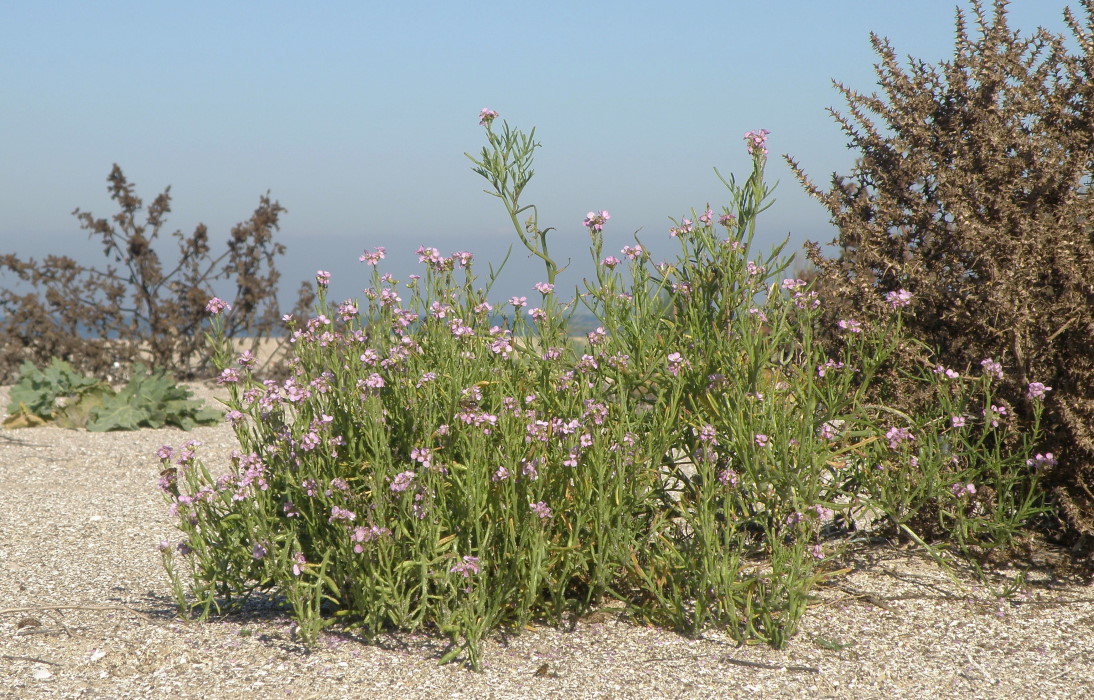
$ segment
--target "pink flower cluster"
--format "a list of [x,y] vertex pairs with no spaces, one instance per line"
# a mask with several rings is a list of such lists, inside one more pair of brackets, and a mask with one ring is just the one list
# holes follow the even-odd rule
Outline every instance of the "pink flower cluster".
[[480,118],[479,123],[482,127],[488,125],[499,116],[498,112],[489,108],[485,108],[480,111]]
[[992,358],[987,358],[981,361],[981,365],[986,375],[993,376],[998,379],[1003,379],[1003,369],[1001,364]]
[[891,427],[886,434],[891,449],[896,451],[903,442],[914,440],[914,436],[908,428],[903,428]]
[[373,266],[376,266],[380,260],[384,259],[386,255],[386,248],[381,246],[376,248],[373,252],[366,251],[360,256],[359,260]]
[[218,315],[223,312],[230,311],[232,307],[226,302],[216,297],[212,297],[208,302],[205,308],[206,312],[212,315]]
[[908,306],[911,302],[912,294],[906,290],[902,289],[896,291],[891,291],[886,294],[886,300],[894,310]]
[[1029,398],[1036,400],[1040,400],[1044,398],[1047,392],[1051,391],[1052,387],[1046,385],[1040,382],[1033,382],[1028,385],[1027,394]]
[[595,232],[602,232],[605,222],[610,219],[609,213],[603,209],[599,211],[590,211],[584,220],[583,225]]
[[754,155],[761,154],[765,156],[769,153],[766,144],[767,138],[771,131],[764,129],[746,132],[743,139],[748,143],[747,150],[750,155]]
[[1049,452],[1047,453],[1038,453],[1032,458],[1026,461],[1027,466],[1036,469],[1055,466],[1058,462],[1053,453]]
[[472,556],[463,556],[461,561],[452,566],[449,571],[460,575],[466,578],[474,574],[479,574],[481,571],[479,558]]

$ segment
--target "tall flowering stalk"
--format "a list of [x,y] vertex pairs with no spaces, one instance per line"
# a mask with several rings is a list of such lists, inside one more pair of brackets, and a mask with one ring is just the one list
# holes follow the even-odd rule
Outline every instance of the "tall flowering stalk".
[[[543,261],[547,285],[554,287],[560,269],[549,253],[548,234],[553,228],[541,228],[538,219],[538,208],[532,204],[522,204],[521,197],[534,174],[532,166],[535,150],[541,146],[535,139],[535,128],[526,134],[518,129],[512,129],[505,120],[500,131],[495,131],[494,124],[499,115],[495,110],[482,109],[479,124],[485,128],[487,142],[477,159],[466,152],[465,156],[473,163],[473,171],[485,178],[491,187],[484,192],[501,199],[518,239],[530,253]],[[542,319],[539,325],[544,342],[549,345],[561,341],[564,335],[555,297],[545,295]],[[528,218],[522,224],[520,217],[528,211]]]

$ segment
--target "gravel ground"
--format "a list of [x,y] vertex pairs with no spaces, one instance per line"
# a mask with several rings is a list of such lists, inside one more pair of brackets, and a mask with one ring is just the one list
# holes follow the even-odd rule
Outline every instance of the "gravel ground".
[[[622,623],[608,609],[585,617],[572,632],[540,627],[484,644],[484,671],[475,674],[458,665],[437,665],[442,643],[422,635],[394,634],[371,645],[337,630],[325,633],[318,648],[309,651],[296,643],[289,620],[281,612],[259,610],[204,624],[176,620],[155,542],[173,536],[173,528],[155,484],[160,467],[154,452],[160,445],[200,439],[206,462],[215,467],[236,443],[224,425],[185,433],[172,429],[100,434],[45,428],[0,432],[0,697],[39,698],[253,697],[322,698],[365,697],[586,698],[727,697],[757,694],[762,697],[914,698],[951,697],[1094,698],[1094,592],[1080,580],[1054,575],[1048,550],[1036,554],[1024,594],[1001,602],[957,569],[962,587],[915,550],[865,549],[849,562],[856,570],[820,589],[795,638],[780,652],[761,645],[740,647],[716,631],[692,641],[667,631]],[[0,408],[7,405],[7,390],[0,387]]]

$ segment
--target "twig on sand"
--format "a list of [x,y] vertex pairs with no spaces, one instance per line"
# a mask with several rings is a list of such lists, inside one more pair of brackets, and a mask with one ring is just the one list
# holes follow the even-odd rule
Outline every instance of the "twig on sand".
[[35,657],[14,655],[0,654],[0,659],[16,661],[29,661],[29,662],[45,664],[60,667],[62,664]]
[[820,669],[812,666],[798,665],[772,664],[733,658],[734,657],[723,657],[722,661],[731,664],[751,668],[763,669],[793,672],[791,671],[814,673],[820,673]]
[[[734,658],[734,657],[725,656],[720,658],[721,661],[734,665],[751,668],[793,672],[797,672],[820,673],[820,669],[815,667],[810,666],[790,664],[773,664]],[[697,655],[686,655],[682,656],[660,657],[646,658],[646,663],[659,662],[668,662],[681,660],[681,658],[701,658]]]
[[48,445],[27,442],[3,433],[0,433],[0,440],[11,443],[23,446],[38,447],[48,447]]
[[0,614],[53,611],[68,610],[103,611],[117,611],[133,613],[148,618],[148,614],[125,606],[111,605],[58,605],[56,606],[34,606],[0,609]]

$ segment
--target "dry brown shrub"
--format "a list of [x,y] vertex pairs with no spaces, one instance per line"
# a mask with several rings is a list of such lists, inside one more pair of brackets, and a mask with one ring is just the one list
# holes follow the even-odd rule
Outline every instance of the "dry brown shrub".
[[911,58],[903,68],[888,40],[870,35],[880,61],[875,67],[881,93],[864,94],[834,83],[848,104],[848,114],[829,110],[860,155],[849,176],[834,175],[828,192],[816,187],[793,158],[785,157],[808,192],[826,207],[838,231],[839,256],[826,260],[814,243],[809,256],[821,269],[833,308],[830,317],[885,317],[884,293],[902,288],[915,293],[905,324],[911,335],[937,350],[940,362],[964,372],[990,356],[1004,363],[1001,397],[1026,424],[1033,414],[1026,386],[1035,380],[1054,387],[1046,402],[1044,451],[1053,451],[1060,464],[1044,473],[1045,483],[1071,534],[1094,535],[1094,237],[1094,203],[1088,193],[1094,164],[1094,0],[1082,0],[1086,28],[1068,9],[1064,15],[1079,50],[1071,54],[1064,37],[1039,28],[1027,39],[1007,26],[1006,1],[999,0],[990,19],[979,1],[971,5],[978,35],[970,38],[964,12],[957,10],[954,58],[935,65]]
[[[120,210],[108,220],[77,209],[74,214],[91,239],[99,239],[110,262],[104,270],[81,264],[67,256],[49,255],[39,262],[7,254],[0,256],[0,273],[8,272],[33,290],[22,294],[7,288],[0,289],[0,382],[11,383],[25,360],[44,367],[52,357],[66,360],[83,373],[118,380],[135,361],[169,369],[181,380],[204,376],[212,370],[204,335],[207,325],[205,306],[217,281],[227,280],[234,286],[233,311],[224,317],[224,331],[229,338],[246,338],[256,345],[281,329],[277,293],[280,276],[274,261],[286,248],[273,240],[285,208],[265,194],[249,219],[233,228],[223,251],[214,259],[207,229],[199,224],[189,237],[176,230],[177,253],[167,262],[154,247],[171,209],[169,186],[146,208],[116,164],[108,177],[110,195]],[[309,308],[312,301],[310,287],[302,284],[297,310]],[[137,222],[143,209],[145,222]]]

